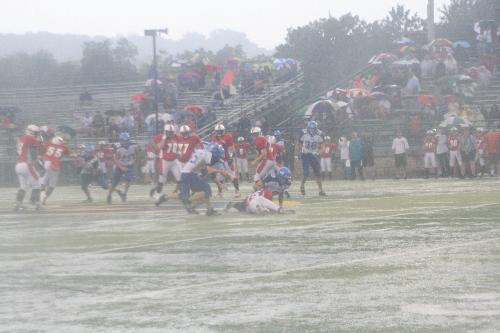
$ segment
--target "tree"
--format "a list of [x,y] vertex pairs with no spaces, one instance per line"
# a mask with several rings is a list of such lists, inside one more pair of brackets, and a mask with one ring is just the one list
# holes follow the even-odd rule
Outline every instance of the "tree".
[[423,31],[426,22],[415,13],[412,15],[409,9],[407,11],[403,5],[398,5],[392,8],[391,9],[386,17],[382,22],[382,26],[394,39],[414,33]]

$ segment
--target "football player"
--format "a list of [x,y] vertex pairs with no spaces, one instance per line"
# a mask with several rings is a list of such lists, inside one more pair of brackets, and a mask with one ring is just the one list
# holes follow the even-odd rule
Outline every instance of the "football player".
[[[294,212],[290,210],[286,211],[283,207],[283,194],[287,188],[288,189],[291,184],[291,174],[289,168],[283,167],[276,172],[271,173],[264,181],[264,188],[250,195],[241,202],[235,203],[230,202],[226,207],[226,211],[232,208],[234,208],[241,212],[244,212],[252,214],[260,214],[273,213],[277,214],[292,213]],[[272,202],[274,193],[279,195],[279,204]]]
[[262,134],[262,130],[258,127],[254,127],[251,129],[251,133],[254,138],[254,145],[257,152],[257,158],[252,162],[252,166],[256,166],[256,173],[254,177],[255,187],[257,189],[261,189],[263,186],[262,182],[268,175],[271,172],[276,168],[275,156],[269,143],[267,139]]
[[[176,182],[179,183],[180,179],[181,164],[178,160],[179,152],[179,142],[189,142],[189,140],[184,141],[180,136],[175,133],[175,126],[171,124],[167,124],[164,128],[164,134],[159,135],[154,139],[161,154],[161,160],[159,181],[158,182],[157,187],[150,192],[151,197],[156,190],[156,206],[160,205],[167,200],[166,195],[161,195],[162,190],[164,185],[167,181],[167,177],[169,173],[173,176]],[[181,149],[185,149],[183,145]]]
[[211,142],[206,149],[199,149],[194,152],[191,159],[183,166],[181,173],[180,190],[179,197],[188,213],[193,214],[198,214],[195,208],[197,205],[205,203],[207,207],[206,215],[208,216],[217,214],[212,205],[210,199],[212,192],[210,186],[206,180],[202,178],[202,174],[208,174],[219,173],[226,177],[230,176],[225,170],[212,168],[213,166],[223,160],[225,154],[224,150],[221,146]]
[[42,209],[40,201],[40,193],[41,189],[40,174],[43,170],[43,166],[41,164],[41,139],[39,136],[39,128],[35,125],[30,125],[26,127],[24,135],[20,136],[17,140],[17,151],[18,157],[15,169],[19,183],[19,188],[16,197],[16,202],[15,209],[16,212],[24,208],[23,203],[26,193],[30,188],[32,191],[31,196],[32,202],[36,205],[36,209]]
[[89,203],[93,201],[89,190],[89,187],[92,182],[92,177],[94,173],[98,167],[98,159],[95,155],[95,151],[93,146],[89,144],[83,146],[79,156],[77,160],[77,165],[80,170],[80,180],[81,188],[87,198],[84,202]]
[[321,146],[320,150],[320,154],[321,176],[322,180],[325,180],[327,172],[328,173],[329,179],[332,180],[332,161],[333,155],[337,146],[332,141],[330,136],[324,136],[324,142]]
[[[133,170],[136,157],[136,152],[137,146],[131,143],[130,135],[126,131],[119,134],[119,146],[116,150],[114,156],[114,165],[112,185],[111,186],[107,198],[107,203],[111,205],[113,192],[117,192],[123,202],[126,202],[128,190],[129,190],[131,181],[134,179],[134,170]],[[124,184],[124,190],[122,191],[118,190],[117,187],[122,181]]]
[[305,188],[305,183],[309,175],[309,167],[312,168],[318,187],[320,196],[327,196],[323,190],[320,175],[320,171],[319,148],[323,141],[322,135],[318,128],[318,125],[316,121],[309,121],[306,129],[302,132],[304,133],[300,139],[298,148],[301,153],[301,157],[303,169],[303,177],[300,189],[302,195],[306,195]]
[[436,152],[437,144],[437,139],[435,134],[432,130],[428,130],[424,138],[423,147],[425,154],[424,158],[425,178],[429,178],[430,173],[434,173],[436,178],[438,177],[437,168]]
[[59,178],[61,159],[66,155],[70,155],[75,156],[67,146],[66,146],[63,138],[59,136],[55,136],[48,142],[44,142],[44,147],[45,153],[43,158],[44,162],[45,173],[42,179],[42,186],[44,190],[41,194],[41,202],[44,206],[47,200],[54,190],[57,185],[58,179]]
[[455,165],[458,164],[458,177],[462,177],[462,175],[465,175],[465,170],[462,159],[461,152],[461,136],[456,127],[452,127],[450,130],[450,133],[448,137],[448,145],[450,153],[450,159],[449,163],[451,171],[451,175],[453,178],[456,174],[456,170]]
[[246,177],[246,179],[249,183],[250,181],[248,163],[248,153],[250,149],[250,144],[246,141],[244,137],[238,137],[237,142],[235,145],[235,153],[236,157],[237,169],[239,173],[239,178],[241,182],[243,179],[243,173]]
[[113,164],[114,152],[113,148],[107,145],[105,141],[99,141],[94,153],[98,163],[97,168],[96,180],[98,184],[101,188],[105,190],[109,190],[108,173],[108,169],[112,167]]
[[[233,137],[231,133],[227,133],[223,124],[217,124],[211,137],[211,142],[217,143],[223,147],[225,151],[225,155],[223,161],[223,165],[226,173],[230,175],[235,191],[235,197],[240,197],[239,184],[237,173],[237,169],[236,162],[234,159],[235,148],[234,147],[234,141]],[[219,191],[221,190],[220,185],[218,183]]]

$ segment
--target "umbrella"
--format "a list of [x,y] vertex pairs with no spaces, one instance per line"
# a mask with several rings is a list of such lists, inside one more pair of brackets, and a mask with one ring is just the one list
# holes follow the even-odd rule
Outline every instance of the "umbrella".
[[333,104],[333,107],[335,110],[336,111],[348,106],[349,104],[343,101],[338,101]]
[[440,38],[433,40],[430,44],[431,46],[440,47],[452,47],[453,43],[450,40],[442,38]]
[[[173,121],[173,117],[171,114],[165,113],[159,113],[158,116],[159,121],[162,121],[166,123],[166,122]],[[154,113],[152,113],[145,118],[145,123],[149,124],[153,124],[156,119],[156,114]]]
[[314,113],[326,113],[335,111],[335,106],[333,102],[329,100],[320,100],[310,105],[306,111],[305,116],[306,117],[310,117]]
[[380,54],[375,56],[370,59],[369,64],[373,64],[373,65],[386,63],[390,63],[395,61],[399,58],[395,55],[391,53],[382,53]]
[[402,46],[399,51],[400,53],[405,55],[412,54],[416,53],[416,48],[411,46]]
[[[152,87],[154,83],[154,79],[150,79],[146,81],[145,84],[146,87]],[[163,84],[162,81],[158,80],[156,80],[157,84],[157,85],[161,85]]]
[[136,102],[140,102],[144,100],[145,98],[146,100],[146,95],[144,93],[140,93],[132,96],[132,101]]
[[497,24],[495,20],[482,20],[480,21],[475,23],[474,27],[474,31],[479,34],[480,34],[482,29],[493,29],[495,28]]
[[411,66],[415,64],[419,64],[420,63],[419,60],[415,59],[407,59],[398,61],[392,63],[392,65],[397,66]]
[[437,103],[437,97],[433,95],[420,95],[418,98],[419,102],[424,105],[436,105]]
[[461,74],[451,77],[453,78],[452,79],[458,82],[466,82],[473,81],[473,80],[470,76]]
[[365,89],[361,88],[353,88],[348,90],[346,95],[350,98],[357,97],[365,97],[370,95],[369,91]]
[[276,69],[280,69],[285,67],[287,62],[286,59],[280,58],[273,60],[273,65],[275,68]]
[[205,111],[203,107],[199,105],[188,105],[183,109],[185,110],[192,113],[201,113]]
[[75,130],[69,126],[65,125],[60,125],[62,126],[58,126],[57,129],[60,132],[68,135],[72,138],[76,137],[77,134]]
[[376,92],[372,92],[369,97],[376,99],[383,99],[388,98],[388,95],[380,91],[374,91]]
[[472,123],[466,119],[456,116],[454,114],[449,116],[438,126],[445,128],[458,127],[463,127],[472,126]]
[[463,40],[458,41],[454,42],[452,46],[454,47],[452,48],[460,48],[458,47],[465,48],[470,48],[471,46],[472,45],[468,42]]
[[414,44],[414,41],[406,37],[402,37],[393,41],[393,44],[402,45],[410,45]]

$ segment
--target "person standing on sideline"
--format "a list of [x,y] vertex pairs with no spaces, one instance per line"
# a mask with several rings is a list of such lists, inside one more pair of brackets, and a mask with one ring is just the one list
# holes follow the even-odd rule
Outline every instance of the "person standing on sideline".
[[432,130],[428,130],[425,137],[423,142],[424,158],[425,178],[428,179],[430,174],[434,173],[437,179],[438,174],[437,171],[436,153],[437,139]]
[[436,136],[437,143],[436,144],[436,154],[438,161],[440,169],[440,173],[441,177],[448,177],[450,171],[449,168],[449,160],[448,155],[449,151],[448,146],[448,136],[444,133],[444,128],[440,127]]
[[494,177],[497,175],[498,153],[498,149],[500,138],[500,132],[496,132],[494,128],[490,128],[489,132],[485,134],[484,138],[486,145],[486,150],[488,158],[488,164],[490,168],[490,176]]
[[343,136],[339,139],[339,143],[338,145],[340,153],[341,166],[342,166],[344,180],[347,180],[349,177],[349,169],[350,165],[349,156],[349,142],[345,136]]
[[468,175],[469,178],[474,178],[476,175],[476,140],[474,136],[470,133],[470,127],[463,127],[464,132],[461,138],[461,143],[462,155],[464,162],[464,176]]
[[402,134],[402,130],[397,130],[396,137],[393,141],[392,148],[393,153],[395,158],[396,176],[398,180],[402,177],[402,178],[407,179],[406,167],[407,165],[407,152],[409,149],[409,145],[407,140]]
[[324,142],[320,148],[321,166],[321,174],[322,180],[325,180],[327,173],[330,180],[332,180],[332,159],[334,152],[336,148],[336,144],[332,142],[331,137],[329,136],[324,136]]
[[349,156],[351,163],[351,179],[354,180],[356,179],[356,169],[357,169],[360,179],[364,180],[362,161],[363,159],[363,145],[361,140],[358,136],[357,132],[353,131],[349,147]]
[[375,181],[376,175],[375,167],[374,150],[373,146],[374,142],[374,138],[373,134],[363,137],[363,159],[362,164],[365,171],[365,176]]

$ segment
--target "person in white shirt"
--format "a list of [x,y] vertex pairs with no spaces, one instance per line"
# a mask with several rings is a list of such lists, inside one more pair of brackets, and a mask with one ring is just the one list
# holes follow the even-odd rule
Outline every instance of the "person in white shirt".
[[349,170],[350,170],[349,149],[350,142],[349,141],[345,136],[342,136],[339,140],[338,144],[338,148],[340,152],[341,167],[342,167],[343,172],[344,176],[344,180],[350,179],[350,174]]
[[407,158],[406,154],[409,149],[409,145],[407,139],[402,136],[402,131],[398,130],[396,134],[396,138],[394,138],[392,146],[392,150],[395,157],[396,179],[400,179],[402,177],[407,180],[406,168],[407,164]]

